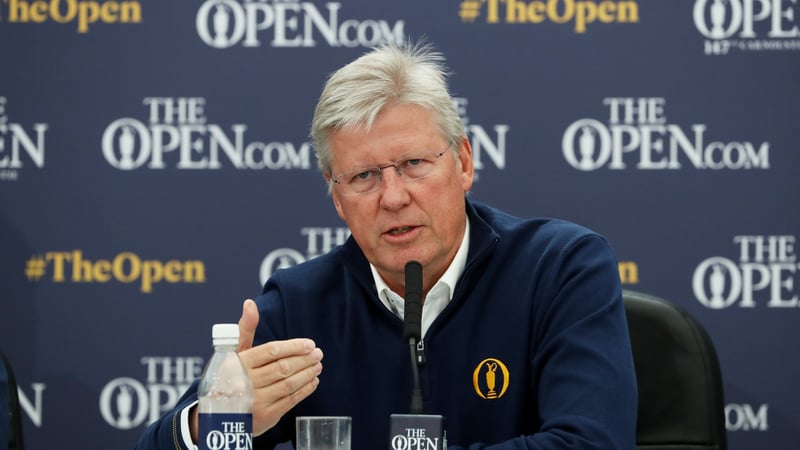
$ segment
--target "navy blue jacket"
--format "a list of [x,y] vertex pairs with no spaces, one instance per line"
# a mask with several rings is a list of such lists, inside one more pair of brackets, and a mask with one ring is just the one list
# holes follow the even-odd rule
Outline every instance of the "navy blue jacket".
[[[545,219],[520,220],[490,207],[467,201],[471,230],[468,260],[450,303],[423,336],[426,360],[421,369],[425,413],[445,415],[449,449],[634,449],[637,402],[636,383],[616,259],[606,240],[594,232],[565,221]],[[366,258],[351,237],[344,245],[300,265],[275,272],[256,301],[261,312],[255,343],[295,337],[312,337],[325,354],[319,388],[280,421],[278,425],[253,441],[255,449],[267,449],[294,438],[294,418],[299,415],[345,415],[353,417],[353,450],[380,450],[388,448],[390,413],[408,413],[412,381],[408,343],[403,337],[403,322],[380,302]],[[175,448],[171,431],[175,413],[197,398],[194,385],[173,410],[146,431],[139,448]]]

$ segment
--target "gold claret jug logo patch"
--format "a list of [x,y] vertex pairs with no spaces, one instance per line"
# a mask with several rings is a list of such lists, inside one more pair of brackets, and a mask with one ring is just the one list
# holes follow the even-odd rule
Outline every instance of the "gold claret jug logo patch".
[[502,361],[494,358],[487,358],[480,362],[475,369],[473,373],[473,386],[475,391],[481,398],[490,400],[501,398],[507,391],[509,384],[509,373],[508,369]]

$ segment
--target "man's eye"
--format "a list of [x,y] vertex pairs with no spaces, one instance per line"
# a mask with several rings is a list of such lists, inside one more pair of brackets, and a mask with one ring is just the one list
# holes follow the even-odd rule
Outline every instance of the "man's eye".
[[351,179],[351,182],[356,182],[368,180],[372,177],[376,175],[374,173],[375,171],[373,170],[369,170],[367,171],[359,172],[354,175]]
[[403,165],[407,167],[410,166],[415,166],[423,164],[426,160],[422,158],[412,158],[414,159],[409,159],[404,162]]

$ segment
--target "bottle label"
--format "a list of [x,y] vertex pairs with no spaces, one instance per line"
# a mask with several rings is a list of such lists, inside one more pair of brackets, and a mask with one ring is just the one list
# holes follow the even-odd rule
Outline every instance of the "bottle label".
[[199,413],[198,418],[198,444],[199,450],[252,450],[252,415],[245,413]]

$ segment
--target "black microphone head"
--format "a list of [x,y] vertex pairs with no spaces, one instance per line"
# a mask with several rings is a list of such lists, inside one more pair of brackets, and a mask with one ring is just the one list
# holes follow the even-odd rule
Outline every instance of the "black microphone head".
[[417,261],[409,261],[405,267],[405,293],[404,320],[404,339],[415,338],[418,342],[421,338],[422,288],[422,265]]

